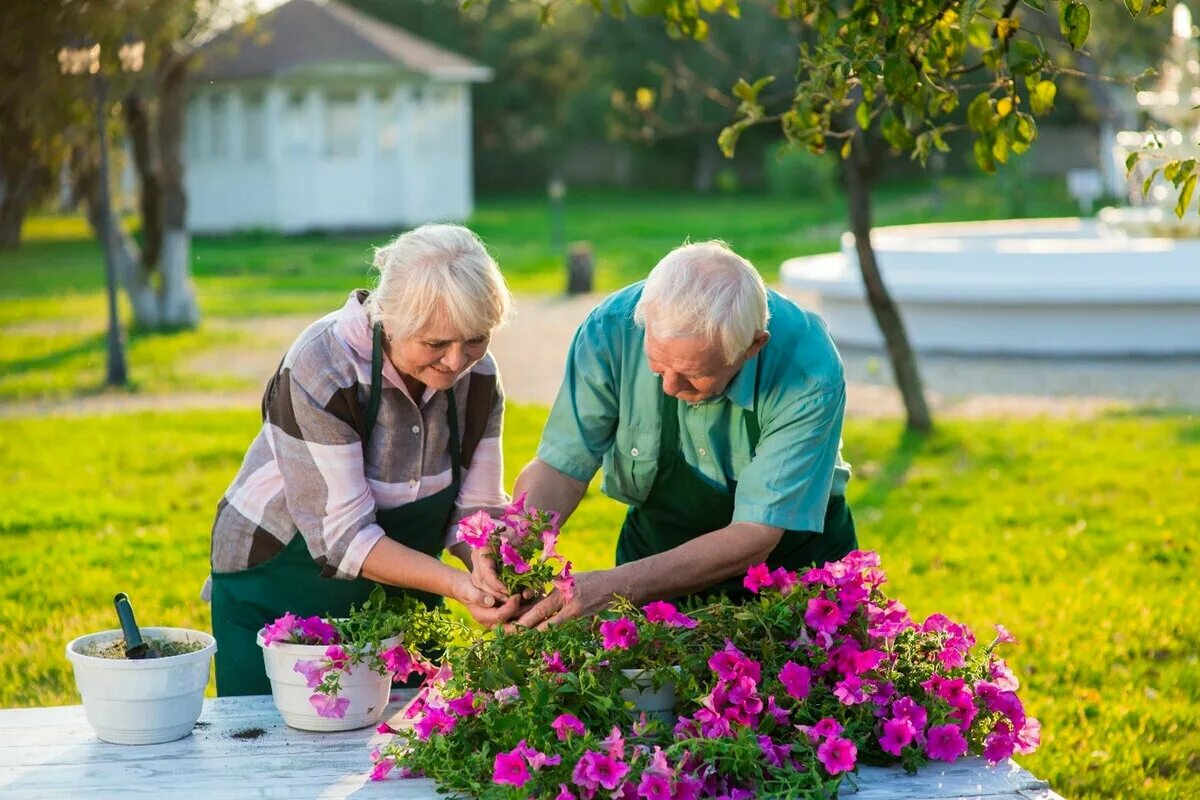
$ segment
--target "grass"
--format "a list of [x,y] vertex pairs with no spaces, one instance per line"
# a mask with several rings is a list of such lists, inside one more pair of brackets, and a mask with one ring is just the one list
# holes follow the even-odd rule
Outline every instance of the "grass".
[[[1159,413],[1077,421],[948,422],[930,439],[903,436],[896,422],[850,422],[846,431],[847,456],[857,468],[850,496],[864,546],[881,551],[891,588],[918,616],[940,610],[969,623],[983,639],[1001,621],[1024,642],[1011,653],[1031,711],[1044,722],[1044,748],[1022,763],[1066,797],[1083,800],[1119,797],[1188,798],[1200,795],[1200,632],[1194,614],[1200,528],[1200,420],[1184,414]],[[117,589],[130,593],[142,622],[209,628],[208,612],[196,595],[207,571],[208,533],[216,501],[234,473],[259,421],[254,410],[7,420],[0,438],[0,475],[7,499],[0,511],[0,638],[0,707],[78,702],[62,647],[73,636],[116,625],[110,599]],[[609,565],[622,508],[592,491],[568,527],[563,548],[583,569]],[[531,457],[546,411],[519,405],[510,410],[506,433],[506,461],[517,466]]]
[[[373,246],[386,242],[387,234],[285,237],[265,234],[197,238],[193,243],[193,272],[206,324],[190,334],[173,337],[131,336],[129,359],[134,392],[213,391],[245,385],[232,375],[199,381],[182,362],[230,345],[227,322],[284,314],[320,315],[341,304],[350,289],[370,284],[369,262]],[[0,256],[0,401],[62,399],[100,392],[105,359],[103,269],[100,251],[80,217],[34,216],[26,222],[24,247]],[[844,200],[797,199],[759,195],[712,196],[593,192],[568,196],[564,226],[569,240],[589,240],[595,249],[597,290],[606,292],[643,277],[663,254],[686,239],[723,238],[758,265],[768,280],[776,280],[780,263],[789,257],[836,249],[846,216]],[[1073,206],[1060,181],[1032,183],[1026,191],[1029,199],[1020,209],[1011,208],[1011,193],[997,190],[997,179],[979,178],[928,182],[883,186],[876,197],[879,224],[951,219],[993,218],[1017,211],[1036,216],[1071,213]],[[550,247],[550,220],[544,197],[506,197],[481,200],[469,224],[489,243],[515,292],[558,293],[565,285],[563,263]]]

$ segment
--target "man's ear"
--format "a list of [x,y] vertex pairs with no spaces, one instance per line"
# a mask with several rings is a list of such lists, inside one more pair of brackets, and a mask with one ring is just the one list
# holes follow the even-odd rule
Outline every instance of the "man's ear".
[[761,329],[754,334],[751,344],[744,353],[743,360],[748,360],[756,355],[766,345],[770,338],[770,332]]

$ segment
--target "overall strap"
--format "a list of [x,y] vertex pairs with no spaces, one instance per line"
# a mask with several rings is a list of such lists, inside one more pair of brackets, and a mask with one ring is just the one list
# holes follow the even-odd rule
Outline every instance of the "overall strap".
[[452,484],[457,487],[460,481],[461,448],[459,434],[457,406],[454,390],[451,386],[446,390],[447,402],[447,422],[449,430],[450,453],[452,472]]
[[364,452],[374,429],[381,401],[382,365],[383,351],[382,347],[383,331],[381,322],[376,322],[373,327],[371,378],[369,393],[369,402],[366,410],[365,427],[365,434],[363,444]]
[[745,420],[750,446],[750,455],[752,459],[755,455],[757,445],[761,437],[761,430],[757,414],[759,389],[762,367],[762,356],[761,351],[757,357],[755,372],[754,388],[752,409],[744,413]]

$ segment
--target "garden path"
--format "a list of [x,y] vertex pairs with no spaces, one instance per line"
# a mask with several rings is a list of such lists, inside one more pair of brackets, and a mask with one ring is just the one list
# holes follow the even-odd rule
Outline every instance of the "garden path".
[[[1145,405],[1194,408],[1200,406],[1200,358],[1159,359],[1064,359],[925,355],[920,364],[935,414],[958,417],[993,417],[1026,416],[1089,417],[1116,409]],[[262,383],[272,373],[288,343],[314,318],[309,315],[286,315],[247,320],[224,319],[208,323],[246,334],[244,343],[203,352],[186,365],[189,372],[243,378],[248,388],[217,393],[136,394],[109,392],[56,401],[0,403],[0,416],[109,413],[177,408],[253,408],[258,405]],[[515,321],[495,335],[492,349],[502,369],[507,396],[513,401],[546,405],[552,403],[562,376],[566,353],[575,329],[601,295],[573,297],[524,295],[517,298]],[[854,417],[893,417],[902,415],[902,405],[891,381],[885,356],[877,352],[850,349],[843,351],[848,381],[848,415]],[[797,294],[798,301],[811,304],[812,298]]]

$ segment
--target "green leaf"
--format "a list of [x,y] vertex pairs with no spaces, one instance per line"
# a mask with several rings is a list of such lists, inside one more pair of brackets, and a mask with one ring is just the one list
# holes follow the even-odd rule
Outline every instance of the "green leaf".
[[1181,180],[1181,167],[1182,165],[1180,161],[1170,161],[1163,167],[1162,174],[1164,179],[1178,186]]
[[1043,57],[1042,49],[1036,43],[1023,39],[1019,39],[1010,44],[1007,60],[1009,68],[1014,74],[1029,74],[1038,71]]
[[860,128],[864,131],[869,130],[871,119],[870,106],[865,101],[859,103],[855,113],[856,120]]
[[1135,17],[1139,15],[1143,7],[1143,0],[1124,0],[1127,9],[1132,17]]
[[1144,181],[1142,188],[1142,194],[1143,198],[1148,196],[1149,191],[1160,170],[1156,167]]
[[1149,12],[1149,16],[1155,16],[1165,11],[1167,6],[1166,0],[1151,0]]
[[1043,115],[1049,112],[1053,107],[1057,90],[1055,84],[1049,80],[1041,80],[1030,91],[1030,108],[1036,115]]
[[1010,142],[1006,134],[1001,131],[997,131],[991,150],[991,154],[996,161],[1002,164],[1006,164],[1008,160]]
[[992,126],[992,113],[989,93],[985,91],[977,95],[969,105],[967,114],[970,127],[978,132],[984,132]]
[[1046,8],[1045,0],[1022,0],[1026,5],[1040,12],[1044,12]]
[[1139,159],[1141,155],[1141,151],[1135,151],[1128,156],[1125,162],[1126,172],[1131,172]]
[[995,173],[996,169],[991,147],[985,137],[979,137],[974,144],[974,154],[976,162],[982,171],[989,174]]
[[1091,19],[1090,11],[1087,6],[1077,0],[1072,0],[1062,6],[1060,12],[1060,29],[1073,49],[1079,49],[1087,39],[1090,31]]
[[1182,218],[1190,204],[1197,185],[1198,179],[1200,175],[1193,171],[1188,178],[1184,181],[1175,209],[1176,216]]

